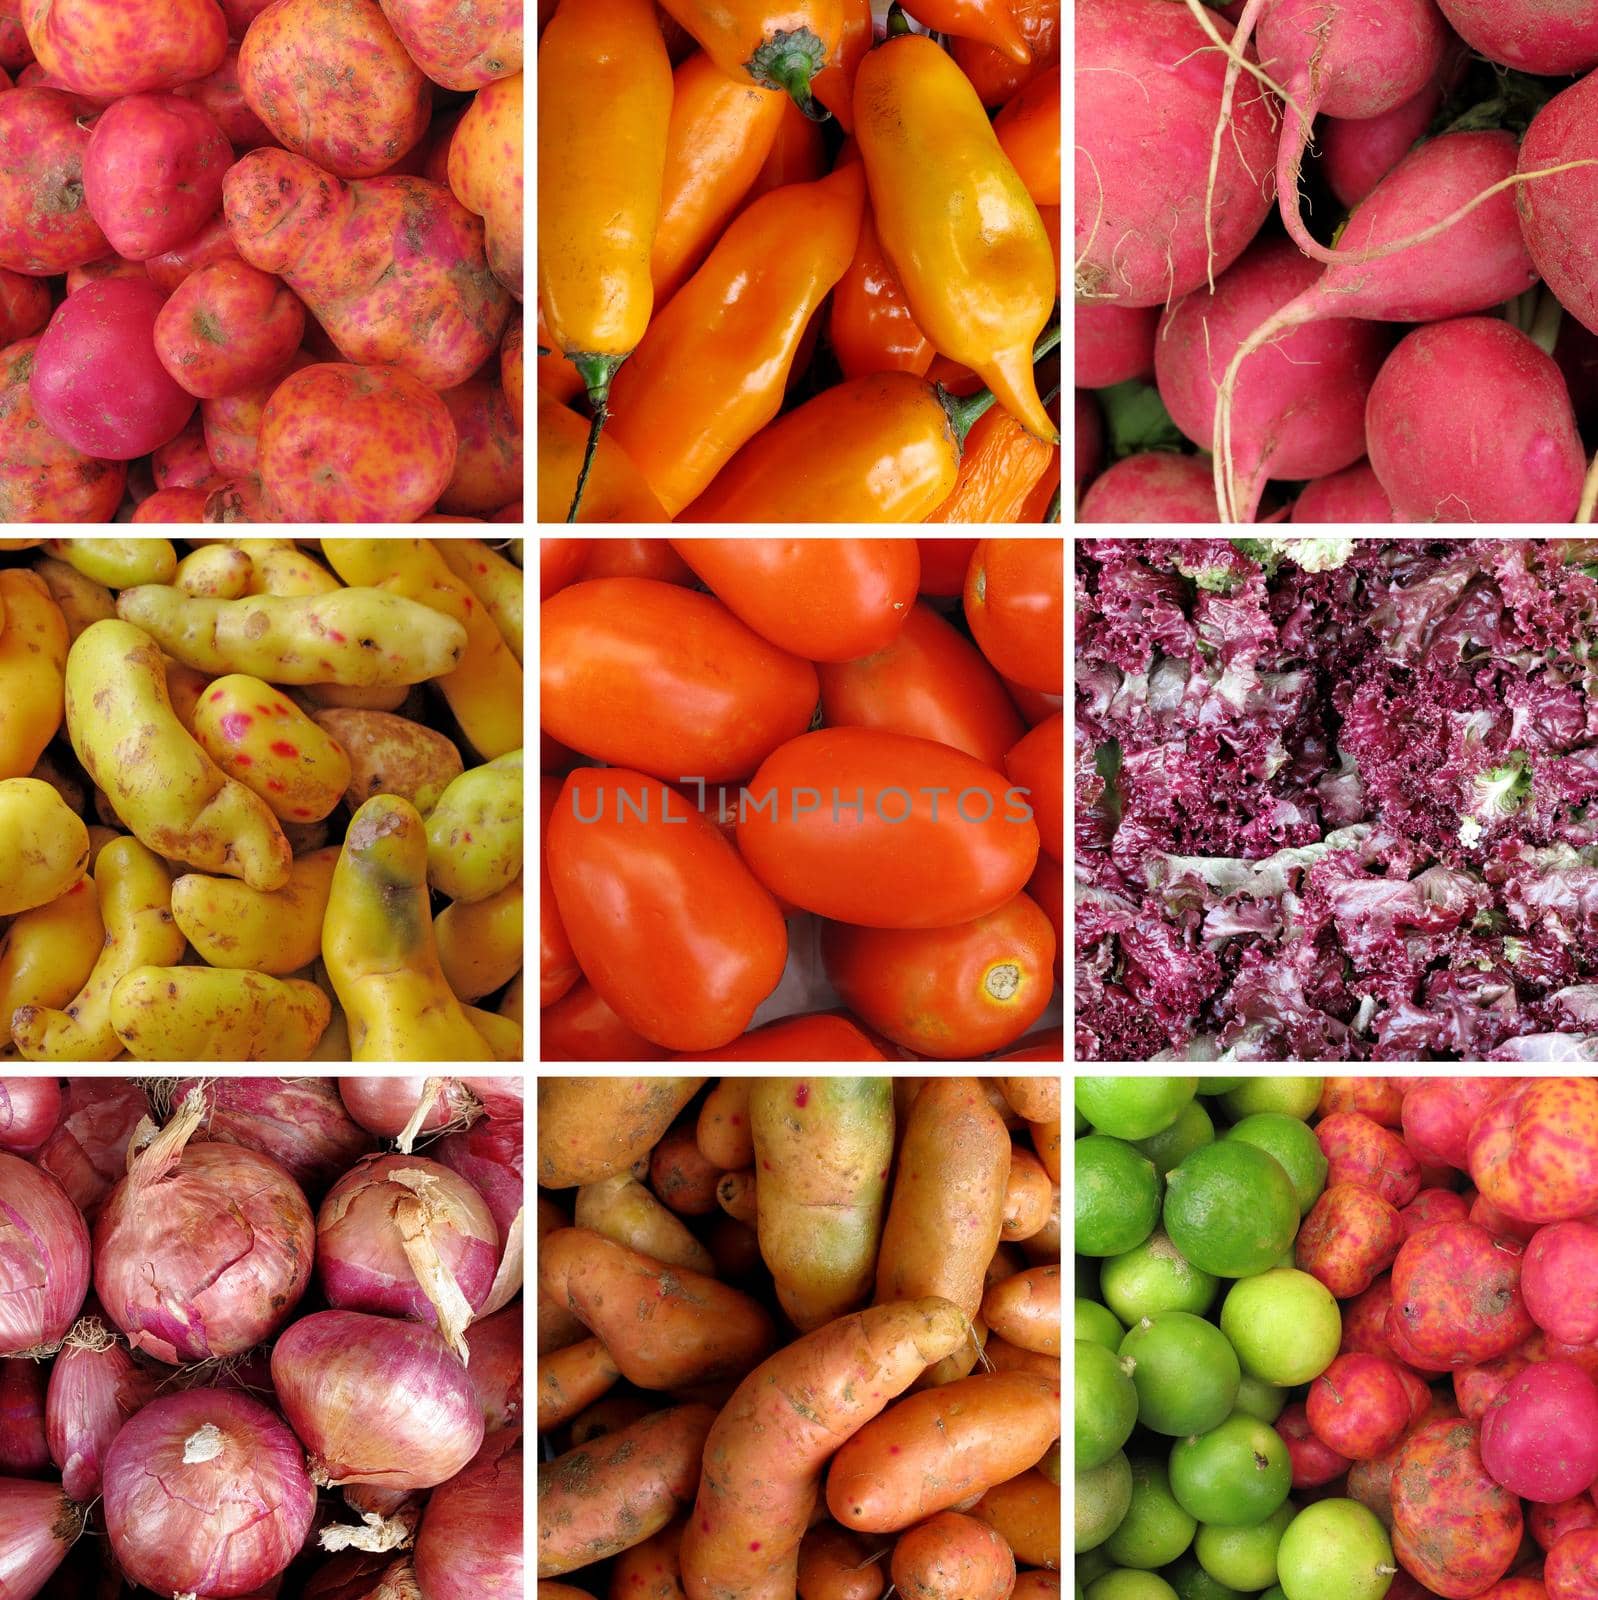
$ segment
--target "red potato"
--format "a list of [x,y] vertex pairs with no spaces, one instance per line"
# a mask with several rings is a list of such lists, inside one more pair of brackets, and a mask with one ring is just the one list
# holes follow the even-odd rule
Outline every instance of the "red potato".
[[624,1551],[617,1557],[612,1568],[609,1592],[610,1600],[685,1600],[681,1584],[679,1553],[682,1534],[682,1523],[674,1522],[647,1540]]
[[171,295],[157,318],[155,328],[156,352],[167,371],[185,390],[203,399],[236,394],[286,375],[304,332],[304,307],[279,280],[235,259],[205,267],[186,278]]
[[453,422],[458,440],[454,469],[438,501],[442,511],[466,517],[486,516],[520,492],[523,474],[522,438],[502,387],[481,372],[465,383],[439,392]]
[[688,1230],[685,1224],[629,1172],[602,1179],[578,1189],[573,1219],[578,1227],[589,1229],[657,1261],[706,1274],[714,1273],[711,1254]]
[[[173,92],[194,101],[208,112],[227,137],[230,144],[239,152],[278,142],[249,106],[239,80],[239,43],[230,41],[222,64],[209,76],[180,87]],[[243,36],[243,29],[234,34],[235,40]]]
[[0,349],[0,462],[0,522],[106,523],[112,519],[121,500],[127,473],[125,462],[100,459],[84,453],[57,437],[42,421],[30,389],[40,338],[29,338]]
[[1023,1349],[1058,1356],[1060,1348],[1060,1271],[1058,1265],[1043,1265],[1030,1268],[989,1288],[982,1299],[982,1314],[992,1331]]
[[621,1374],[600,1339],[590,1338],[541,1357],[538,1363],[537,1425],[540,1432],[551,1430],[569,1420],[604,1395]]
[[753,1166],[754,1148],[748,1107],[751,1081],[748,1077],[723,1077],[710,1091],[702,1105],[697,1125],[696,1138],[701,1153],[710,1164],[724,1171],[733,1171]]
[[905,1600],[1008,1600],[1016,1580],[1016,1559],[997,1530],[971,1517],[952,1512],[944,1512],[901,1536],[895,1546],[890,1569],[894,1584]]
[[158,490],[141,502],[130,520],[137,524],[164,523],[183,523],[198,524],[206,521],[206,512],[211,490],[188,487],[177,487]]
[[219,210],[200,228],[180,244],[149,259],[145,264],[146,275],[166,294],[170,294],[192,273],[221,261],[241,259],[232,239],[225,215]]
[[471,91],[522,70],[524,47],[522,7],[511,0],[495,0],[465,8],[449,0],[383,0],[383,9],[406,50],[432,81],[450,90]]
[[1041,1164],[1029,1151],[1013,1147],[1001,1226],[1001,1237],[1017,1241],[1032,1237],[1047,1224],[1053,1201],[1053,1184]]
[[50,276],[112,254],[112,249],[83,199],[83,171],[91,136],[87,123],[95,110],[88,102],[54,88],[19,87],[0,96],[0,147],[6,154],[0,169],[0,266],[34,277]]
[[0,348],[40,332],[48,322],[52,306],[49,286],[37,278],[24,275],[0,266]]
[[104,103],[144,92],[166,90],[208,75],[221,63],[227,45],[227,24],[214,0],[128,0],[112,8],[96,0],[23,0],[21,15],[33,53],[44,71],[76,92]]
[[837,1451],[827,1477],[827,1507],[841,1525],[861,1531],[883,1533],[903,1529],[1012,1478],[1036,1463],[1060,1431],[1060,1386],[1055,1379],[1035,1373],[1013,1372],[975,1376],[909,1396],[863,1427]]
[[523,78],[520,72],[481,87],[457,126],[448,151],[448,182],[457,199],[470,211],[483,218],[487,259],[496,277],[519,301],[522,297],[523,259]]
[[663,1204],[682,1216],[701,1216],[713,1213],[717,1209],[716,1188],[722,1171],[706,1160],[700,1151],[693,1130],[684,1124],[667,1131],[650,1157],[650,1185]]
[[[259,432],[265,405],[285,378],[276,377],[235,394],[201,401],[200,411],[207,452],[219,470],[236,473],[255,473],[259,464]],[[289,376],[315,363],[302,349],[292,359]]]
[[209,489],[223,481],[223,476],[210,459],[198,419],[192,419],[182,432],[151,454],[151,471],[157,489],[193,488]]
[[987,1491],[971,1509],[970,1515],[998,1530],[1022,1564],[1060,1569],[1060,1490],[1034,1467]]
[[888,1583],[875,1549],[882,1541],[868,1540],[829,1521],[822,1521],[805,1534],[798,1555],[797,1582],[798,1600],[879,1600]]

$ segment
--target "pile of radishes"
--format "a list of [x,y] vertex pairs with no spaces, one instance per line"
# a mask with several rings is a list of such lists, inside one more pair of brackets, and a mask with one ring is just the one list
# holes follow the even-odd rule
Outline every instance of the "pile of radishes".
[[1080,522],[1588,522],[1598,488],[1598,289],[1598,0],[1231,0],[1076,0],[1075,98],[1077,478]]

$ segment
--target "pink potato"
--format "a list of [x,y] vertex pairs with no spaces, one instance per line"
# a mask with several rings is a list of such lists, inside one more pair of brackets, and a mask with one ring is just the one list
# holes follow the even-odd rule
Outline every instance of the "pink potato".
[[248,105],[282,144],[340,178],[371,177],[388,169],[418,142],[429,123],[432,85],[400,44],[376,0],[275,0],[251,22],[241,46],[238,65],[239,82]]
[[250,107],[244,95],[239,75],[239,45],[231,41],[221,64],[211,75],[175,90],[181,96],[192,99],[211,115],[236,149],[241,151],[277,142],[271,132]]
[[484,218],[486,256],[496,277],[519,301],[522,297],[523,261],[523,76],[519,73],[480,88],[456,129],[448,151],[448,183],[457,198],[470,211]]
[[163,488],[140,503],[133,515],[132,522],[136,524],[163,523],[203,523],[206,519],[204,515],[208,490],[186,487]]
[[1496,1237],[1514,1239],[1523,1244],[1529,1243],[1539,1229],[1540,1224],[1519,1220],[1508,1215],[1480,1194],[1476,1194],[1471,1200],[1469,1211],[1469,1220],[1485,1228]]
[[1353,1112],[1361,1113],[1386,1128],[1396,1129],[1401,1126],[1403,1098],[1403,1091],[1399,1083],[1388,1077],[1332,1077],[1326,1079],[1318,1109],[1319,1114],[1324,1117],[1338,1113]]
[[1419,1163],[1396,1134],[1359,1112],[1340,1112],[1323,1118],[1315,1129],[1316,1137],[1328,1162],[1327,1186],[1350,1183],[1372,1190],[1396,1208],[1409,1204],[1420,1190]]
[[52,308],[49,286],[38,278],[19,273],[7,268],[0,268],[0,348],[38,333],[47,323]]
[[[226,472],[250,474],[258,470],[259,437],[261,418],[268,401],[287,375],[274,378],[236,394],[202,401],[201,416],[208,454],[219,468]],[[291,374],[316,363],[313,357],[302,350],[295,354],[289,368]]]
[[0,67],[14,74],[26,67],[34,59],[20,17],[20,0],[0,0]]
[[211,489],[206,496],[203,520],[208,523],[262,523],[282,520],[268,504],[260,480],[251,473],[230,479]]
[[1352,1183],[1340,1183],[1322,1193],[1304,1220],[1294,1245],[1298,1268],[1319,1280],[1338,1299],[1350,1299],[1366,1290],[1378,1274],[1392,1265],[1404,1236],[1396,1207],[1372,1190]]
[[54,88],[18,87],[0,98],[0,267],[36,277],[55,275],[112,253],[111,248],[84,199],[84,164],[91,137],[84,120],[93,114],[93,107],[76,96]]
[[[1530,1577],[1511,1577],[1502,1580],[1483,1592],[1477,1600],[1549,1600],[1547,1589],[1540,1578]],[[1389,1590],[1390,1600],[1399,1600],[1394,1591]]]
[[1582,1218],[1555,1223],[1539,1229],[1528,1245],[1523,1264],[1522,1289],[1528,1311],[1538,1326],[1557,1339],[1578,1345],[1598,1340],[1598,1223]]
[[1461,1414],[1475,1422],[1480,1422],[1488,1407],[1509,1382],[1529,1367],[1532,1363],[1522,1351],[1517,1350],[1483,1363],[1456,1369],[1453,1374],[1453,1388]]
[[0,523],[110,523],[120,503],[126,478],[126,464],[87,456],[54,434],[41,420],[31,392],[31,380],[40,338],[22,339],[0,350]]
[[1544,1569],[1544,1582],[1550,1600],[1591,1600],[1598,1592],[1598,1529],[1582,1529],[1568,1533],[1549,1550]]
[[1292,1485],[1297,1490],[1314,1488],[1333,1481],[1348,1472],[1351,1462],[1320,1438],[1311,1427],[1304,1403],[1296,1402],[1283,1410],[1272,1426],[1286,1445],[1292,1468]]
[[192,273],[220,261],[240,259],[223,212],[219,210],[195,232],[176,246],[149,259],[145,264],[150,279],[167,294],[171,294]]
[[383,0],[383,11],[406,50],[432,81],[449,90],[470,91],[522,71],[524,54],[523,0],[480,0],[465,6],[457,0]]
[[1453,1190],[1438,1188],[1421,1189],[1413,1201],[1398,1209],[1405,1239],[1422,1228],[1439,1222],[1469,1220],[1470,1206],[1465,1197]]
[[523,426],[523,383],[524,379],[523,356],[523,323],[519,310],[506,332],[500,348],[500,369],[502,386],[510,407],[515,427],[519,435]]
[[196,400],[171,379],[156,356],[153,334],[164,297],[152,283],[131,278],[114,278],[84,286],[58,307],[40,343],[30,383],[35,404],[46,426],[61,439],[100,459],[126,461],[150,452],[180,433],[195,409]]
[[1570,1361],[1579,1367],[1598,1385],[1598,1341],[1578,1344],[1557,1340],[1537,1328],[1520,1348],[1522,1354],[1531,1362],[1554,1359]]
[[1598,1529],[1598,1506],[1590,1495],[1582,1494],[1554,1504],[1532,1504],[1527,1511],[1527,1526],[1535,1541],[1546,1551],[1567,1534],[1584,1529]]
[[97,120],[84,163],[84,183],[91,213],[117,252],[130,260],[144,261],[182,242],[208,219],[220,204],[224,174],[233,160],[227,136],[202,106],[172,94],[138,94],[117,101]]
[[1508,1382],[1488,1406],[1481,1423],[1481,1459],[1495,1480],[1523,1498],[1545,1504],[1561,1502],[1589,1488],[1598,1477],[1598,1389],[1584,1372],[1572,1363],[1554,1360],[1531,1365]]
[[1512,1078],[1417,1078],[1403,1098],[1402,1129],[1406,1146],[1421,1162],[1439,1164],[1460,1170],[1467,1168],[1467,1149],[1470,1132],[1478,1117],[1516,1084]]
[[66,293],[70,295],[86,284],[116,277],[148,279],[144,263],[130,261],[118,255],[112,255],[72,269],[66,275]]
[[1386,1333],[1386,1322],[1392,1299],[1390,1273],[1383,1273],[1342,1309],[1343,1331],[1340,1353],[1362,1353],[1393,1357]]
[[261,479],[266,496],[286,520],[301,522],[409,522],[431,510],[451,476],[457,441],[449,412],[438,395],[407,374],[394,368],[359,368],[328,364],[307,367],[280,384],[264,409],[259,443]]
[[214,398],[250,388],[286,371],[304,332],[304,309],[294,294],[277,278],[239,261],[223,261],[192,274],[175,290],[156,321],[155,336],[157,352],[168,373],[189,392],[201,398]]
[[157,489],[182,488],[210,489],[223,481],[223,474],[219,472],[209,456],[199,419],[193,417],[177,436],[153,452],[150,459],[152,476]]
[[392,364],[439,390],[465,382],[496,349],[509,317],[510,295],[487,268],[481,224],[447,190],[413,177],[378,178],[344,184],[289,151],[257,150],[245,155],[229,172],[224,187],[225,210],[236,247],[253,266],[283,276],[349,360],[364,365]]
[[1516,1241],[1496,1238],[1475,1223],[1447,1222],[1422,1229],[1403,1244],[1393,1265],[1389,1334],[1401,1359],[1426,1367],[1451,1368],[1478,1364],[1511,1351],[1535,1329],[1520,1293],[1522,1246]]
[[234,41],[242,40],[254,19],[271,4],[273,0],[217,0],[226,20],[230,39]]
[[1308,1421],[1316,1436],[1333,1451],[1350,1460],[1373,1459],[1397,1445],[1413,1421],[1414,1400],[1397,1364],[1379,1355],[1351,1354],[1339,1356],[1310,1386],[1307,1402]]
[[144,92],[168,90],[207,76],[221,63],[227,45],[227,25],[214,0],[89,0],[22,0],[22,18],[34,55],[48,73],[77,92],[105,103]]
[[458,442],[454,471],[438,502],[441,510],[450,514],[483,517],[519,494],[522,483],[522,440],[502,388],[489,377],[478,376],[457,387],[439,392],[455,426]]
[[1401,1564],[1437,1595],[1459,1600],[1478,1595],[1505,1575],[1518,1552],[1523,1528],[1520,1501],[1492,1479],[1482,1464],[1476,1427],[1462,1420],[1433,1422],[1417,1430],[1402,1444],[1392,1477],[1393,1548]]
[[1469,1142],[1470,1173],[1480,1193],[1510,1216],[1528,1222],[1553,1222],[1583,1217],[1598,1210],[1598,1079],[1562,1077],[1525,1080],[1491,1107],[1475,1124]]

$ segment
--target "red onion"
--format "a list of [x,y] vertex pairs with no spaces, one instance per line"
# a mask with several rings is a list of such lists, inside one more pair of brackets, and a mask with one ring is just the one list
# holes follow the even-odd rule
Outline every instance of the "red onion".
[[128,1080],[77,1078],[68,1081],[64,1117],[35,1158],[37,1165],[57,1178],[91,1224],[113,1186],[127,1171],[127,1149],[134,1131],[150,1111],[144,1089]]
[[50,1373],[45,1410],[45,1428],[50,1458],[61,1472],[65,1491],[74,1501],[87,1502],[99,1496],[104,1453],[129,1418],[155,1397],[162,1381],[159,1370],[140,1364],[95,1315],[81,1317],[67,1337]]
[[318,1213],[316,1245],[319,1280],[332,1307],[414,1318],[437,1327],[464,1360],[463,1331],[487,1298],[500,1254],[498,1233],[486,1202],[469,1181],[439,1163],[412,1155],[383,1155],[360,1160],[329,1192]]
[[401,1152],[409,1152],[416,1133],[439,1130],[454,1124],[468,1125],[482,1112],[478,1100],[460,1080],[446,1077],[387,1077],[355,1076],[339,1078],[339,1092],[353,1120],[377,1136],[395,1139]]
[[302,1592],[303,1600],[422,1600],[409,1556],[377,1555],[349,1552],[336,1556],[308,1579]]
[[42,1352],[58,1344],[71,1325],[87,1293],[90,1266],[89,1233],[82,1215],[55,1178],[17,1156],[0,1152],[0,1357]]
[[414,1554],[415,1570],[424,1600],[481,1600],[524,1595],[522,1430],[513,1427],[489,1436],[471,1465],[433,1492],[423,1519]]
[[203,1136],[209,1140],[235,1144],[268,1155],[280,1163],[309,1195],[320,1195],[358,1158],[375,1148],[375,1138],[351,1119],[333,1081],[327,1078],[265,1078],[185,1079],[174,1092],[173,1103],[178,1106],[199,1091],[210,1107]]
[[491,1432],[520,1422],[523,1399],[524,1368],[521,1306],[519,1302],[473,1324],[467,1370],[484,1413],[486,1427]]
[[45,1397],[48,1374],[43,1363],[23,1358],[0,1360],[0,1475],[31,1478],[50,1475],[50,1454],[45,1434]]
[[83,1529],[82,1515],[63,1493],[59,1485],[20,1479],[0,1479],[0,1595],[6,1600],[31,1600],[46,1584]]
[[459,1080],[481,1101],[485,1115],[491,1118],[519,1121],[523,1119],[525,1098],[525,1080],[519,1077],[499,1076],[495,1077],[464,1077]]
[[272,1374],[284,1415],[311,1452],[313,1480],[320,1484],[367,1483],[395,1489],[429,1488],[453,1476],[472,1458],[484,1436],[483,1414],[464,1366],[436,1331],[419,1323],[344,1311],[314,1313],[292,1324],[277,1341],[272,1358]]
[[145,1406],[121,1429],[106,1455],[103,1478],[105,1518],[113,1549],[128,1578],[158,1593],[234,1597],[257,1591],[288,1566],[303,1548],[317,1505],[299,1442],[272,1410],[242,1395],[210,1389],[165,1395]]
[[460,1133],[448,1135],[431,1148],[433,1156],[468,1179],[485,1198],[499,1231],[502,1253],[492,1288],[478,1315],[486,1315],[506,1305],[522,1287],[524,1206],[523,1125],[520,1120],[489,1118]]
[[52,1134],[61,1118],[63,1099],[59,1083],[55,1077],[0,1077],[0,1149],[22,1154],[35,1153]]
[[207,1143],[183,1146],[198,1124],[201,1106],[193,1101],[133,1160],[129,1174],[108,1199],[95,1230],[95,1283],[102,1305],[133,1346],[171,1364],[239,1353],[264,1340],[285,1322],[308,1284],[314,1251],[314,1223],[304,1195],[285,1170],[271,1158],[234,1145]]

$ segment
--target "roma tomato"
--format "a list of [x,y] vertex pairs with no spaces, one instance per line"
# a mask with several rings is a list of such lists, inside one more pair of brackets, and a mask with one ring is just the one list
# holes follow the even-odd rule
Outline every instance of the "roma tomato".
[[677,1058],[698,1061],[871,1061],[892,1059],[873,1045],[863,1032],[846,1018],[827,1013],[789,1017],[753,1030],[726,1046]]
[[540,1059],[547,1061],[662,1061],[670,1058],[670,1051],[646,1039],[627,1026],[588,982],[579,980],[564,997],[540,1013]]
[[1038,1061],[1063,1062],[1063,1028],[1058,1027],[1041,1031],[1020,1040],[1017,1048],[993,1058],[998,1061]]
[[882,650],[851,662],[818,664],[823,715],[827,726],[858,726],[906,734],[947,744],[997,769],[1025,729],[993,669],[965,637],[928,605],[916,602],[898,636]]
[[1013,783],[1027,789],[1039,828],[1041,848],[1063,865],[1063,711],[1037,725],[1014,745],[1003,758],[1003,766]]
[[915,540],[902,538],[816,539],[673,539],[677,552],[726,606],[761,636],[810,661],[848,661],[884,648],[898,634],[916,597],[919,577],[919,557]]
[[580,768],[567,778],[549,825],[547,847],[551,884],[574,951],[587,979],[630,1028],[673,1051],[703,1050],[728,1044],[746,1029],[753,1011],[781,979],[787,955],[786,925],[774,903],[717,829],[660,782],[622,768]]
[[540,599],[546,599],[574,581],[580,573],[587,556],[587,540],[575,537],[540,538]]
[[946,538],[929,537],[917,539],[921,565],[919,593],[939,597],[955,597],[961,595],[972,552],[979,541],[973,538]]
[[737,833],[738,848],[758,878],[785,901],[829,918],[869,927],[930,928],[970,921],[1002,906],[1016,894],[1034,868],[1039,847],[1036,823],[999,773],[960,751],[923,739],[859,728],[835,728],[802,735],[773,752],[750,781]]
[[822,953],[828,975],[844,1000],[868,1024],[896,1042],[933,1059],[965,1059],[1004,1047],[1020,1037],[1045,1009],[1053,992],[1054,933],[1048,919],[1028,896],[1019,893],[997,910],[959,926],[924,929],[884,929],[829,923],[822,931]]
[[983,653],[1001,674],[1045,693],[1063,694],[1063,541],[1055,538],[982,539],[973,553],[964,588],[964,608],[974,639]]
[[1063,918],[1063,866],[1046,855],[1040,853],[1037,867],[1026,886],[1026,892],[1038,905],[1049,919],[1056,937],[1055,978],[1057,987],[1063,983],[1063,947],[1064,943]]
[[669,540],[661,538],[622,539],[595,537],[588,540],[589,552],[581,573],[584,578],[619,577],[645,578],[690,587],[695,585],[695,576],[673,549]]
[[1027,726],[1034,726],[1063,709],[1063,694],[1049,694],[1027,687],[1001,674],[1001,681]]
[[715,780],[743,777],[780,744],[808,727],[819,692],[814,666],[757,636],[713,597],[664,582],[628,577],[577,582],[541,605],[541,711],[543,727],[561,741],[609,763],[666,778],[699,777]]
[[549,1006],[566,994],[581,976],[570,942],[566,936],[549,878],[545,845],[549,821],[562,786],[561,778],[541,776],[540,863],[540,935],[541,1007]]

